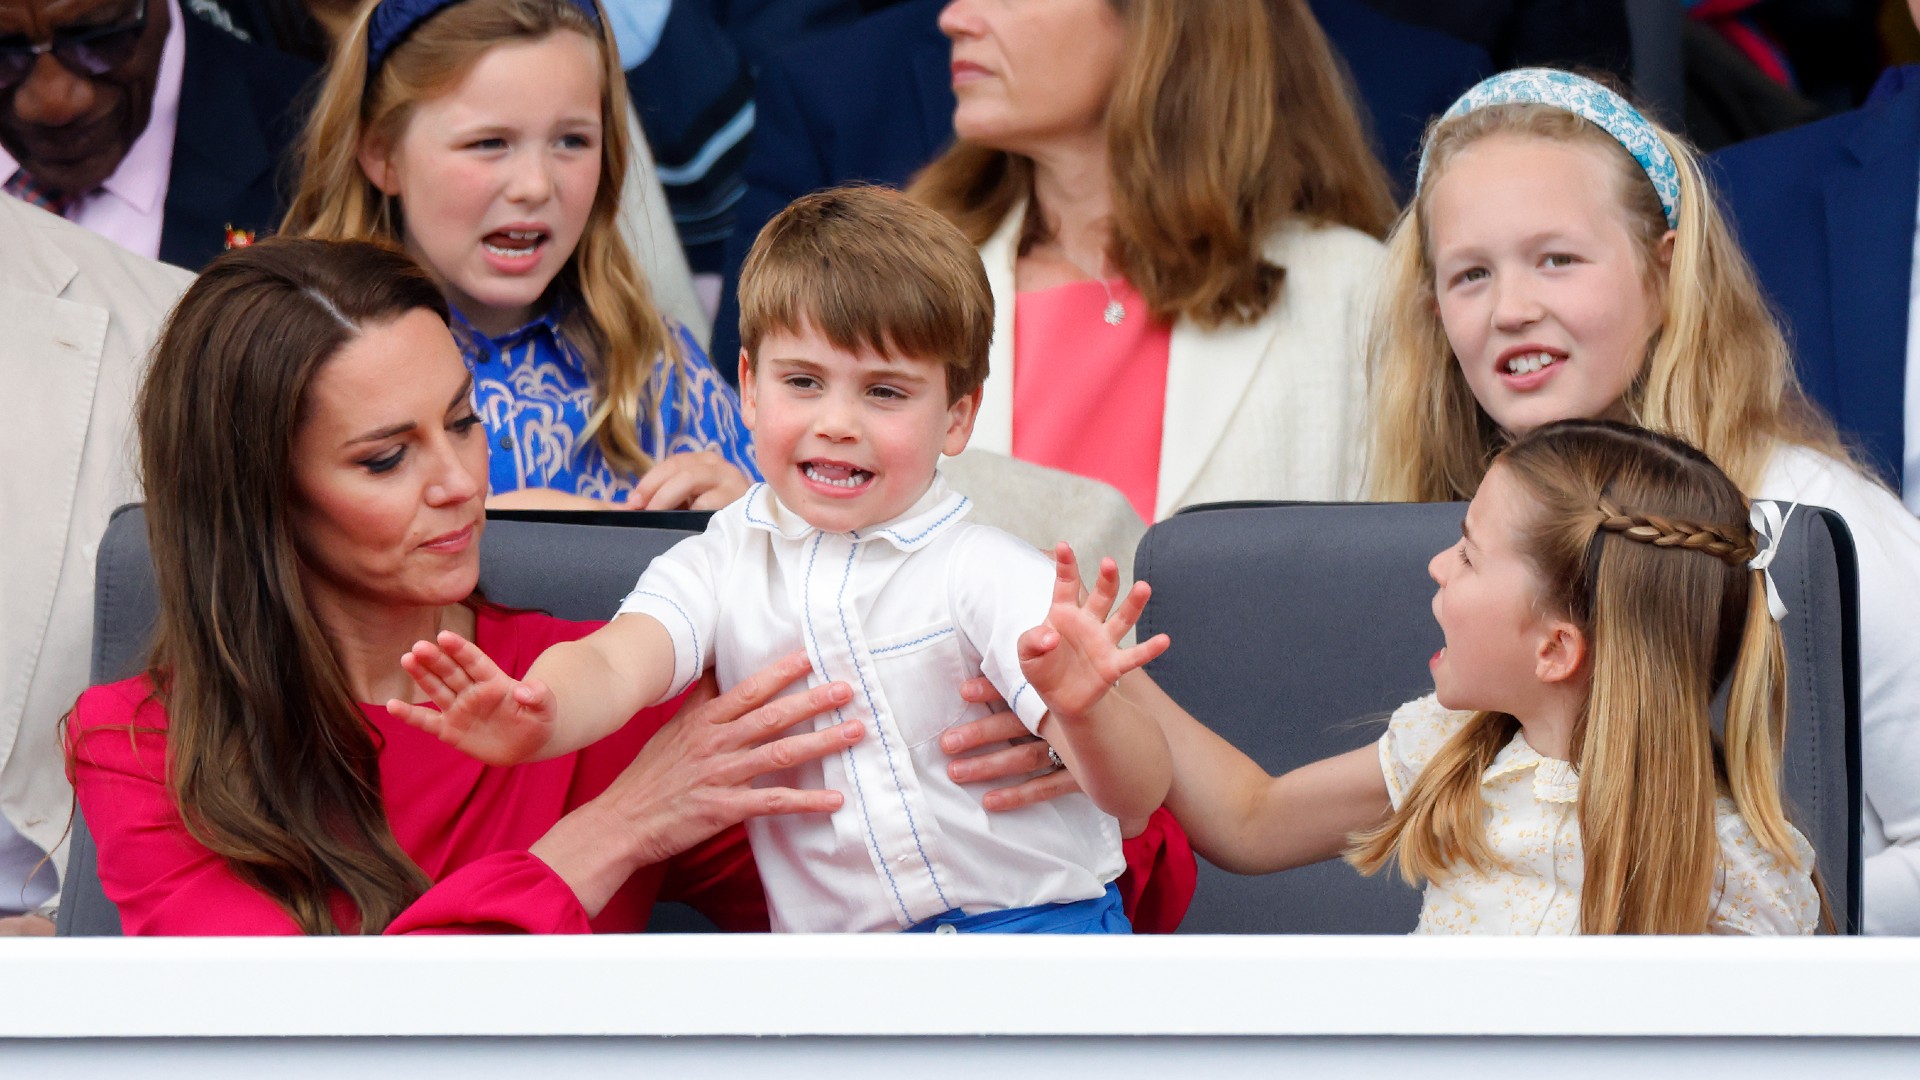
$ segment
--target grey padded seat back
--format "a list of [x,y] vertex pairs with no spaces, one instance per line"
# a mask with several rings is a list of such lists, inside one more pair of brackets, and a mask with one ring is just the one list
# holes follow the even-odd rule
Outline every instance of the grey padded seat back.
[[[1458,539],[1465,503],[1444,504],[1224,504],[1192,508],[1150,528],[1136,555],[1136,575],[1154,588],[1138,634],[1169,633],[1173,646],[1148,670],[1189,711],[1274,774],[1376,741],[1394,707],[1432,690],[1427,661],[1443,642],[1430,610],[1435,586],[1425,570],[1432,556]],[[1785,784],[1793,817],[1815,848],[1836,919],[1844,929],[1859,927],[1860,819],[1857,582],[1850,534],[1837,514],[1803,506],[1793,514],[1773,571],[1789,613],[1782,627],[1788,657],[1790,702]],[[1389,873],[1366,879],[1339,860],[1266,877],[1240,877],[1203,861],[1197,894],[1180,930],[1197,933],[1406,933],[1418,922],[1419,894]]]
[[[489,519],[481,551],[481,588],[490,600],[509,607],[539,610],[570,620],[609,619],[648,563],[703,523],[703,515],[594,514],[591,520],[628,521],[636,524],[580,524],[551,521]],[[141,671],[157,614],[157,600],[148,551],[145,517],[138,505],[116,511],[99,546],[96,568],[95,634],[90,676],[95,684],[126,678]],[[118,935],[121,931],[117,912],[99,887],[94,844],[76,811],[67,879],[63,884],[58,930],[62,935],[89,936]],[[664,905],[653,921],[655,930],[702,929],[711,924],[680,905]],[[662,520],[678,527],[653,528],[639,522]]]

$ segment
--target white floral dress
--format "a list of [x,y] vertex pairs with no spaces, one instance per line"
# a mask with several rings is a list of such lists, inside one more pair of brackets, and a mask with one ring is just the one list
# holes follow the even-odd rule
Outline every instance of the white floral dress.
[[[1578,821],[1579,777],[1570,762],[1540,756],[1518,732],[1494,759],[1482,779],[1486,835],[1492,851],[1507,867],[1487,872],[1462,870],[1427,884],[1416,933],[1481,934],[1578,934],[1583,863]],[[1716,824],[1723,863],[1714,893],[1708,932],[1719,934],[1811,934],[1819,924],[1819,900],[1809,872],[1786,868],[1761,846],[1724,795],[1716,804]],[[1399,707],[1378,745],[1381,763],[1392,803],[1397,810],[1419,772],[1472,714],[1444,709],[1431,694]],[[1803,866],[1813,866],[1811,845],[1796,830],[1791,837]]]

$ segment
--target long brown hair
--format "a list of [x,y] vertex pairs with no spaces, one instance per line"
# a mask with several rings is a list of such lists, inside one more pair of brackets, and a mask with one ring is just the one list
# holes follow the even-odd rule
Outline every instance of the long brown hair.
[[1661,295],[1660,325],[1646,346],[1646,359],[1622,402],[1628,420],[1699,446],[1747,492],[1756,486],[1776,445],[1806,446],[1844,461],[1850,459],[1830,423],[1809,404],[1794,375],[1789,350],[1692,150],[1681,138],[1655,127],[1677,164],[1680,180],[1680,216],[1668,267],[1656,255],[1669,228],[1657,194],[1635,159],[1607,133],[1570,112],[1540,104],[1488,106],[1435,124],[1428,132],[1426,179],[1388,239],[1384,289],[1367,347],[1373,431],[1367,483],[1373,497],[1388,501],[1445,501],[1470,498],[1497,452],[1510,440],[1475,399],[1441,325],[1436,299],[1428,200],[1435,181],[1464,148],[1496,134],[1595,147],[1611,162],[1613,186],[1640,254],[1642,272]]
[[[1720,858],[1714,803],[1724,791],[1763,848],[1785,866],[1805,870],[1779,792],[1787,697],[1784,651],[1759,572],[1745,565],[1756,551],[1746,501],[1732,481],[1701,452],[1675,439],[1610,421],[1568,420],[1545,425],[1504,450],[1496,460],[1528,495],[1533,510],[1520,525],[1520,549],[1541,584],[1540,608],[1576,623],[1589,640],[1590,696],[1573,729],[1569,752],[1581,775],[1578,811],[1584,868],[1580,918],[1583,934],[1705,932]],[[1450,739],[1421,772],[1399,809],[1383,826],[1358,836],[1348,859],[1369,874],[1396,862],[1408,882],[1442,877],[1461,865],[1485,872],[1499,866],[1483,828],[1482,776],[1519,727],[1513,716],[1481,711]],[[1713,732],[1710,703],[1721,684],[1728,686],[1724,744]]]
[[578,246],[555,280],[555,288],[580,301],[567,327],[587,357],[597,396],[585,429],[615,468],[638,476],[653,462],[635,431],[638,417],[649,416],[658,431],[662,401],[673,367],[688,362],[676,337],[655,305],[646,279],[617,226],[620,197],[631,153],[627,140],[627,95],[616,50],[601,13],[597,25],[574,0],[462,0],[425,19],[389,53],[370,83],[367,70],[368,24],[375,4],[366,4],[338,45],[302,140],[300,180],[281,232],[330,239],[376,239],[400,243],[405,213],[367,179],[357,159],[363,143],[397,146],[418,103],[450,92],[488,49],[503,43],[536,41],[561,30],[579,33],[593,43],[601,58],[601,168],[597,192]]
[[[281,904],[307,934],[380,932],[431,884],[393,837],[380,792],[377,742],[303,593],[298,537],[291,523],[292,444],[314,375],[365,327],[423,308],[447,320],[447,306],[434,282],[406,256],[368,243],[276,238],[220,256],[186,292],[162,333],[137,405],[138,438],[160,614],[148,675],[168,714],[168,788],[192,837],[225,859],[237,875]],[[337,924],[330,902],[342,893],[359,913],[357,925]]]
[[[1111,263],[1140,291],[1157,319],[1189,318],[1205,327],[1257,321],[1278,301],[1286,270],[1265,260],[1263,244],[1276,229],[1293,219],[1346,226],[1383,237],[1394,210],[1388,181],[1369,146],[1344,73],[1303,0],[1107,0],[1125,25],[1126,47],[1105,122],[1113,203]],[[986,242],[1018,204],[1032,198],[1033,162],[1021,155],[961,140],[914,178],[908,193],[947,216],[977,245]],[[1021,250],[1040,239],[1040,214],[1030,201]]]

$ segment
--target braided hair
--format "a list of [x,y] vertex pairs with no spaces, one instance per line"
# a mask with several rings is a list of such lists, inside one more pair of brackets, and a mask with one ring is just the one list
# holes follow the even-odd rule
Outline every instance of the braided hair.
[[[1779,793],[1786,695],[1784,654],[1758,572],[1747,567],[1756,549],[1746,501],[1732,481],[1703,453],[1677,439],[1615,422],[1575,420],[1547,424],[1515,442],[1495,459],[1534,503],[1520,525],[1520,548],[1541,586],[1540,606],[1580,628],[1588,641],[1588,697],[1571,733],[1570,755],[1581,775],[1578,809],[1584,866],[1580,923],[1583,933],[1701,933],[1706,929],[1720,864],[1715,801],[1727,795],[1760,844],[1786,866],[1804,868]],[[1519,727],[1512,715],[1478,712],[1439,750],[1385,826],[1357,836],[1347,858],[1368,874],[1394,862],[1409,881],[1435,878],[1462,864],[1485,872],[1500,865],[1485,838],[1479,780]],[[1713,730],[1711,701],[1723,686],[1728,691],[1724,739]]]

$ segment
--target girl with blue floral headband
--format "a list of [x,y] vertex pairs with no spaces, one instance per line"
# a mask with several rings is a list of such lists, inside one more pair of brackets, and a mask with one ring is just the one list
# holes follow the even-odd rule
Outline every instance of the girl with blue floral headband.
[[1617,418],[1681,438],[1711,456],[1750,499],[1824,506],[1840,512],[1854,534],[1859,560],[1866,830],[1865,929],[1920,932],[1920,754],[1920,522],[1856,463],[1796,380],[1790,351],[1692,148],[1609,89],[1582,77],[1551,69],[1521,69],[1489,78],[1465,94],[1427,132],[1417,192],[1388,239],[1386,280],[1368,346],[1372,433],[1368,483],[1372,497],[1396,502],[1473,498],[1500,449],[1542,425],[1565,419]]
[[383,0],[364,9],[342,40],[305,134],[301,178],[283,232],[324,238],[384,240],[403,247],[426,267],[450,300],[490,444],[490,506],[716,508],[741,495],[757,474],[737,398],[688,331],[663,317],[617,225],[619,195],[628,165],[625,86],[602,14],[593,0]]

